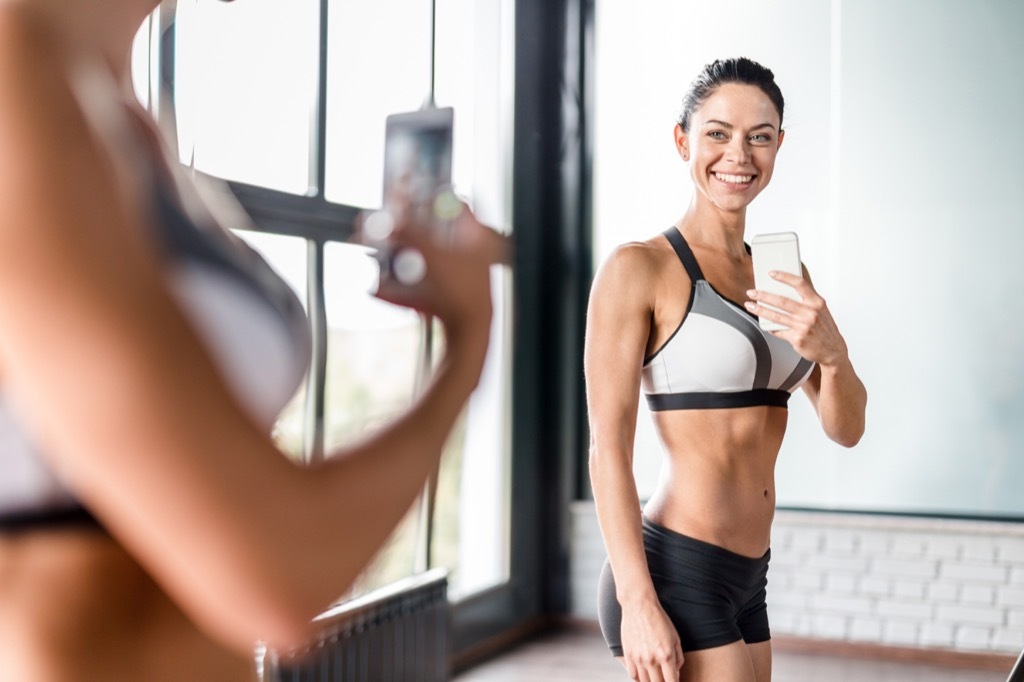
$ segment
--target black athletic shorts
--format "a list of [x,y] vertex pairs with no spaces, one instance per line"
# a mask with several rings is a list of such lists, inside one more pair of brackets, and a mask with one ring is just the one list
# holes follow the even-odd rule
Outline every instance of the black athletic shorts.
[[[765,600],[770,549],[762,558],[750,558],[709,543],[686,536],[654,523],[643,516],[643,538],[647,560],[653,583],[662,606],[678,632],[684,652],[711,648],[742,640],[750,644],[770,640],[770,633]],[[620,629],[622,616],[610,567],[606,560],[601,573],[598,590],[599,619],[605,639],[614,656],[623,656]]]

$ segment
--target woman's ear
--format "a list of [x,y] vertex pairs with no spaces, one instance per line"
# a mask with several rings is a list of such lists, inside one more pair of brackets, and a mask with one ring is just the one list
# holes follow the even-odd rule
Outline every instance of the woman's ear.
[[674,138],[677,151],[684,162],[688,162],[690,155],[687,133],[683,131],[682,127],[677,124],[674,130]]
[[785,130],[780,129],[778,139],[777,151],[780,147],[781,148],[785,135]]

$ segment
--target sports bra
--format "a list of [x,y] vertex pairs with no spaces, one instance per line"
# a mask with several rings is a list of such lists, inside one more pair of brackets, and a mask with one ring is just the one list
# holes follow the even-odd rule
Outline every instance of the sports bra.
[[[205,225],[188,215],[170,177],[153,182],[151,223],[162,258],[165,280],[173,297],[219,369],[229,389],[250,417],[269,433],[275,419],[298,388],[306,372],[311,355],[310,328],[303,307],[290,288],[253,249],[214,226]],[[15,406],[0,386],[0,529],[89,517],[55,473],[44,462],[30,434],[21,427]]]
[[705,279],[692,251],[679,231],[673,226],[663,233],[673,247],[692,283],[689,301],[682,320],[669,339],[654,353],[644,360],[640,382],[651,411],[748,407],[761,405],[787,407],[789,397],[810,375],[815,363],[801,357],[787,341],[760,329],[757,318],[736,303],[723,296]]

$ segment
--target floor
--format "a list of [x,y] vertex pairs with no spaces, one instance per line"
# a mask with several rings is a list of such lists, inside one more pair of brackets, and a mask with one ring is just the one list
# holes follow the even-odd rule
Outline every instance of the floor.
[[[452,682],[624,682],[628,679],[621,665],[610,656],[598,632],[574,629],[547,635],[540,639],[520,645],[499,657],[457,675]],[[1005,682],[1008,672],[951,669],[919,664],[900,663],[783,652],[775,652],[773,663],[773,682]]]

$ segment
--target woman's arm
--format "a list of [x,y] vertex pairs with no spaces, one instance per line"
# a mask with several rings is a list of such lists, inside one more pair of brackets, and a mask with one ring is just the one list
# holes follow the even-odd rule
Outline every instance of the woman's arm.
[[53,46],[0,12],[0,293],[0,369],[5,391],[53,467],[110,530],[208,632],[244,651],[258,638],[282,648],[300,644],[310,632],[310,619],[345,591],[419,493],[462,406],[477,383],[486,349],[491,311],[488,274],[479,224],[468,213],[460,218],[454,247],[439,250],[414,226],[403,231],[401,239],[421,249],[427,259],[429,281],[415,290],[384,288],[381,296],[438,315],[446,329],[446,353],[431,384],[412,408],[395,423],[310,470],[291,464],[240,409],[166,290],[153,246],[148,242],[139,197],[126,201],[116,163],[82,116]]
[[[619,248],[597,273],[591,291],[588,309],[584,358],[588,409],[591,435],[589,465],[598,519],[615,581],[617,598],[622,609],[622,640],[625,665],[633,679],[647,679],[652,674],[657,679],[676,679],[683,659],[678,636],[662,610],[649,573],[642,539],[640,506],[632,469],[640,373],[653,318],[655,281],[650,246],[630,245]],[[636,678],[637,668],[648,671]]]
[[[755,303],[748,302],[747,306],[753,313],[788,326],[788,330],[772,333],[789,341],[800,355],[818,364],[803,388],[815,408],[824,431],[829,438],[847,448],[857,444],[864,433],[867,393],[850,360],[847,346],[824,300],[815,290],[805,269],[803,277],[784,272],[773,273],[773,277],[795,288],[802,301],[795,301],[778,295],[757,291],[749,291],[748,295]],[[761,302],[782,309],[781,313],[764,307]]]
[[833,441],[845,447],[852,447],[858,443],[864,432],[867,395],[866,390],[848,358],[843,362],[830,365],[818,365],[802,389],[814,405],[825,433]]

